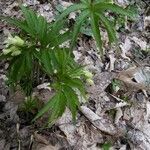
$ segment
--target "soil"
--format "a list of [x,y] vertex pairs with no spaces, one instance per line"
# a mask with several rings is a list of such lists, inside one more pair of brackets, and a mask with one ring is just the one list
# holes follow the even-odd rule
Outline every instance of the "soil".
[[[87,68],[94,74],[94,85],[92,86],[86,85],[87,90],[89,97],[88,101],[81,106],[81,109],[78,114],[76,125],[73,125],[69,109],[65,113],[51,128],[43,128],[45,118],[39,119],[36,123],[31,123],[36,111],[28,113],[21,110],[20,107],[25,98],[23,94],[19,90],[14,93],[12,91],[7,85],[6,80],[6,72],[8,65],[6,60],[1,60],[0,63],[0,150],[97,150],[107,148],[105,149],[118,150],[150,150],[150,90],[146,90],[150,88],[150,50],[149,52],[150,45],[149,41],[150,34],[149,29],[150,25],[149,12],[149,1],[143,0],[145,1],[127,1],[127,3],[137,5],[140,12],[136,21],[129,21],[124,28],[118,27],[118,45],[112,46],[111,49],[108,45],[108,40],[106,36],[106,32],[103,32],[106,53],[105,62],[102,63],[96,51],[95,43],[90,36],[83,34],[79,40],[78,45],[74,51],[76,61],[84,65],[88,64]],[[78,2],[74,0],[70,1],[54,0],[49,2],[45,0],[37,1],[23,0],[24,3],[46,17],[48,21],[53,21],[56,8],[55,10],[56,5],[60,4],[64,6],[71,3]],[[7,15],[11,17],[19,17],[21,16],[18,5],[22,1],[6,0],[2,0],[0,3],[0,14]],[[5,46],[3,43],[7,36],[7,32],[13,33],[18,31],[4,22],[0,22],[0,51],[2,51]],[[35,92],[41,100],[51,97],[53,93],[46,89],[40,90],[36,89]],[[126,2],[118,0],[117,2],[121,5],[126,6]],[[144,87],[142,90],[141,87],[141,80],[144,81]],[[115,91],[113,90],[114,85],[119,89]],[[119,88],[117,82],[119,78]]]

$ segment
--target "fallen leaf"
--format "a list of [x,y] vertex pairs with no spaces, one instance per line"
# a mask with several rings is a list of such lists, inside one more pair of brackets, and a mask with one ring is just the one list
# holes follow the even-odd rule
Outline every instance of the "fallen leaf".
[[130,60],[130,58],[126,56],[126,55],[129,51],[131,48],[131,42],[129,38],[130,37],[126,37],[126,38],[124,43],[120,45],[120,47],[122,51],[121,56],[126,59]]
[[95,127],[104,132],[111,135],[115,135],[117,132],[117,130],[116,129],[110,121],[104,118],[99,116],[96,114],[90,109],[85,106],[81,106],[81,111],[86,117],[86,118],[90,120],[90,121]]
[[131,40],[133,40],[136,44],[140,46],[141,49],[145,51],[145,49],[146,51],[148,47],[146,42],[141,40],[141,39],[134,36],[134,37],[131,38]]
[[116,110],[117,110],[115,118],[115,124],[117,124],[118,123],[120,119],[123,115],[121,108],[117,108]]

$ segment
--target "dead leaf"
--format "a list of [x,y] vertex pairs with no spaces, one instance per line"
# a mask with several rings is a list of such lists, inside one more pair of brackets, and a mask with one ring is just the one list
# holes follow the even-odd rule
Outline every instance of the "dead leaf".
[[140,46],[141,49],[145,51],[145,49],[146,51],[148,47],[146,42],[141,40],[141,39],[134,36],[134,37],[131,38],[131,40],[133,40],[136,44]]
[[47,145],[49,144],[49,141],[46,139],[47,138],[41,135],[36,132],[34,134],[34,139],[39,143],[41,143]]
[[115,118],[115,124],[117,124],[118,123],[120,119],[123,115],[121,108],[117,108],[116,110],[117,110]]
[[116,78],[122,81],[126,84],[130,86],[130,89],[134,88],[136,90],[142,89],[143,90],[149,90],[150,89],[150,85],[148,83],[148,85],[142,82],[140,82],[138,83],[133,81],[132,78],[133,80],[135,75],[138,71],[139,73],[139,70],[143,68],[140,67],[132,67],[128,69],[120,72]]
[[125,55],[129,52],[129,51],[131,48],[131,42],[129,38],[130,37],[126,37],[125,42],[120,45],[120,47],[122,51],[121,56],[126,59],[130,60],[130,58]]
[[39,149],[36,150],[59,150],[59,147],[50,145],[46,145],[48,146],[44,146]]
[[150,27],[150,16],[146,16],[144,19],[144,28],[147,29],[145,28]]
[[116,59],[113,52],[110,52],[109,55],[110,60],[110,64],[109,71],[115,70],[114,69],[114,64],[116,60]]
[[101,117],[96,114],[90,109],[85,106],[81,106],[81,111],[86,117],[87,118],[89,119],[92,124],[100,130],[108,134],[113,135],[117,133],[117,130],[116,129],[110,121],[106,119]]

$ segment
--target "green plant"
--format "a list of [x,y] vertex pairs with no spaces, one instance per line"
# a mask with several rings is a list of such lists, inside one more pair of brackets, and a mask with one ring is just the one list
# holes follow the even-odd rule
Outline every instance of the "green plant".
[[111,143],[107,142],[109,143],[105,143],[102,145],[102,149],[105,150],[110,150],[111,146],[112,146]]
[[111,84],[112,84],[112,91],[115,92],[116,92],[120,89],[121,83],[119,80],[114,79]]
[[34,109],[38,109],[39,108],[37,99],[34,98],[30,96],[28,97],[27,97],[21,106],[21,110],[27,113],[31,113]]
[[53,82],[51,85],[56,92],[56,93],[52,99],[48,101],[44,108],[37,114],[37,115],[34,120],[35,120],[40,117],[46,112],[51,109],[49,120],[50,123],[62,115],[66,108],[66,106],[71,110],[74,122],[76,116],[77,110],[80,105],[78,98],[77,91],[85,98],[85,94],[84,85],[81,80],[81,76],[84,76],[85,74],[83,70],[83,68],[76,64],[72,58],[70,56],[66,49],[58,49],[54,51],[52,51],[46,50],[42,52],[38,52],[37,55],[36,55],[40,62],[42,67],[49,76],[53,77]]
[[[55,94],[45,105],[39,112],[34,119],[35,120],[37,119],[47,112],[50,114],[48,121],[48,124],[52,124],[60,115],[61,117],[67,106],[69,108],[72,114],[73,119],[75,122],[77,111],[80,105],[79,98],[80,96],[85,98],[85,92],[83,79],[93,85],[92,75],[74,61],[72,54],[72,50],[75,44],[75,42],[82,26],[85,21],[90,22],[92,32],[95,39],[98,47],[101,51],[101,55],[103,56],[102,43],[99,27],[100,21],[104,25],[108,33],[109,38],[110,42],[116,41],[116,36],[114,31],[114,27],[111,26],[111,22],[109,20],[105,15],[105,11],[109,10],[113,12],[132,17],[132,13],[114,4],[112,4],[110,0],[105,1],[103,0],[81,0],[81,3],[72,5],[64,11],[59,15],[54,23],[48,23],[45,18],[37,14],[31,10],[21,5],[21,9],[23,13],[24,19],[20,20],[13,18],[2,16],[0,16],[0,19],[4,20],[20,29],[21,30],[18,36],[10,36],[6,42],[6,47],[0,57],[9,61],[9,66],[7,74],[8,82],[11,86],[15,88],[19,86],[23,89],[27,97],[31,96],[34,88],[39,84],[39,76],[46,75],[47,80],[50,82],[50,86],[55,90]],[[70,31],[65,31],[64,30],[66,21],[64,18],[72,12],[77,10],[81,11],[78,18],[75,23],[72,36]],[[71,39],[71,44],[70,48],[62,47],[62,44]],[[26,106],[29,107],[27,102]]]
[[[21,6],[22,11],[25,19],[22,20],[12,19],[8,17],[0,16],[4,20],[13,25],[21,29],[20,36],[10,36],[6,42],[6,47],[0,57],[9,60],[9,66],[7,75],[9,84],[14,87],[21,86],[21,87],[29,98],[32,94],[34,87],[36,87],[38,78],[37,70],[40,70],[41,74],[46,74],[51,87],[55,90],[55,94],[53,98],[49,100],[47,104],[41,109],[37,115],[34,120],[42,116],[45,112],[50,112],[50,116],[48,122],[49,125],[56,119],[61,116],[67,107],[70,109],[74,120],[75,121],[77,110],[79,106],[79,96],[85,96],[85,92],[84,85],[80,79],[84,79],[85,73],[82,67],[75,62],[70,53],[70,49],[64,48],[60,48],[60,45],[70,37],[69,31],[62,34],[61,35],[60,31],[63,27],[63,23],[56,27],[54,24],[50,24],[41,16],[39,16],[29,9],[25,7]],[[25,107],[30,107],[28,105],[32,104],[32,101],[28,101],[30,102],[25,103]],[[77,93],[79,93],[78,97]]]
[[55,25],[56,23],[56,26],[66,18],[71,12],[78,11],[80,10],[81,12],[75,22],[72,38],[71,45],[72,49],[74,47],[76,40],[82,26],[87,19],[90,20],[90,23],[93,35],[94,38],[100,51],[101,56],[103,56],[104,53],[102,47],[102,41],[99,26],[100,21],[105,27],[107,31],[110,43],[114,42],[116,39],[115,27],[113,25],[105,14],[106,9],[108,11],[110,11],[119,14],[131,17],[133,17],[133,13],[131,11],[124,9],[121,7],[115,4],[114,4],[112,0],[80,0],[82,1],[78,4],[74,4],[69,7],[61,13],[59,17],[57,19]]

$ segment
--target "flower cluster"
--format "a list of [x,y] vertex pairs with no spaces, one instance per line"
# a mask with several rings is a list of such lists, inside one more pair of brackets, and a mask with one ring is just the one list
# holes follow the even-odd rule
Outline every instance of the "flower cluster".
[[4,43],[6,44],[6,48],[4,50],[3,48],[3,53],[4,55],[11,54],[11,56],[16,56],[21,54],[21,47],[23,47],[25,43],[21,38],[17,36],[13,37],[10,35],[6,41]]
[[86,82],[90,85],[94,85],[94,83],[92,79],[93,78],[93,74],[87,70],[84,70],[84,74],[86,78]]

